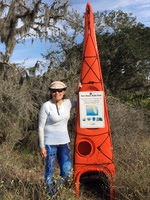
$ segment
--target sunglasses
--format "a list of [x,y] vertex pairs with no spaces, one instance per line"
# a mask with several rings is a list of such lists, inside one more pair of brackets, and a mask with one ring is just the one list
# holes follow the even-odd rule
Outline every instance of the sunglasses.
[[56,92],[60,93],[65,90],[63,89],[51,89],[49,90],[53,93],[57,93]]

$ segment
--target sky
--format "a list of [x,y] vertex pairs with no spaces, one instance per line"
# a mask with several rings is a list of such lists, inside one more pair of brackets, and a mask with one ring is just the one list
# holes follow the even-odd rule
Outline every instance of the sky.
[[[70,0],[71,6],[71,8],[73,8],[77,10],[80,14],[84,14],[87,2],[89,2],[92,4],[93,12],[95,12],[99,11],[99,12],[115,10],[116,11],[121,10],[127,13],[133,13],[133,16],[135,16],[137,20],[137,22],[141,22],[142,23],[146,26],[150,27],[150,0],[89,0],[91,1],[83,0]],[[50,44],[45,42],[45,41],[42,42],[38,39],[35,40],[33,44],[31,44],[31,40],[27,39],[25,44],[20,44],[16,45],[16,46],[10,60],[11,63],[24,63],[25,66],[28,67],[34,66],[37,60],[41,60],[43,59],[41,54],[46,54],[46,53],[51,46]],[[5,47],[4,45],[0,43],[0,51],[4,52]],[[48,1],[50,0],[46,0],[44,1]]]

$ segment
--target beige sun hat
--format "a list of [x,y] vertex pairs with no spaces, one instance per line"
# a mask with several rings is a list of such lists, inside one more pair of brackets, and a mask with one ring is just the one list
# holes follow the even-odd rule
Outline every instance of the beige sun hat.
[[55,81],[51,83],[49,88],[52,89],[66,89],[67,88],[66,84],[60,81]]

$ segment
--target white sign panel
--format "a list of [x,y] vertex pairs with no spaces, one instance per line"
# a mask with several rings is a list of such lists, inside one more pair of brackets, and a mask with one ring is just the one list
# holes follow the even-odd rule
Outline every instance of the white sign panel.
[[87,92],[79,92],[79,96],[80,112],[80,127],[83,128],[104,128],[104,95],[103,91],[89,91]]

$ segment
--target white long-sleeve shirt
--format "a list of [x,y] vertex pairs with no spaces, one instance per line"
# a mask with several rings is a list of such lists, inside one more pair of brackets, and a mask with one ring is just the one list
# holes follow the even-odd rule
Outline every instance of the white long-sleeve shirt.
[[41,107],[39,114],[39,120],[38,129],[40,148],[45,147],[45,145],[54,145],[65,144],[69,142],[70,142],[70,140],[68,132],[68,126],[67,128],[69,117],[70,119],[70,111],[72,107],[75,107],[76,103],[76,101],[72,101],[68,99],[63,99],[62,103],[59,107],[58,105],[58,111],[56,105],[50,100],[44,103]]

